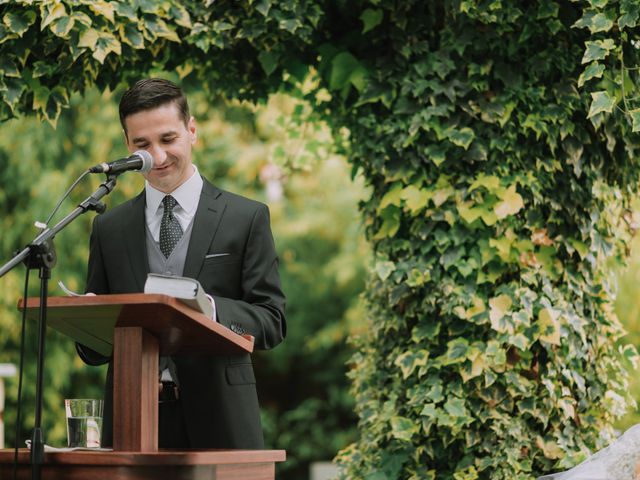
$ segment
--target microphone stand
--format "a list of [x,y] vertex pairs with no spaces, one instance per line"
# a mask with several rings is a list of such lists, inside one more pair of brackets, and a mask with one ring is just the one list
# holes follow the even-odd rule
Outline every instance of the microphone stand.
[[[39,324],[37,359],[36,406],[34,425],[31,441],[31,449],[30,460],[32,467],[32,480],[41,480],[41,468],[44,462],[44,437],[41,429],[43,394],[43,377],[47,315],[47,305],[48,281],[51,277],[51,271],[57,261],[53,240],[56,234],[82,214],[90,210],[94,210],[100,214],[104,212],[107,207],[99,200],[114,189],[119,173],[108,174],[106,179],[95,192],[82,202],[69,214],[53,227],[44,229],[27,247],[17,254],[8,262],[0,268],[0,278],[19,264],[24,261],[28,269],[39,269],[40,289]],[[26,308],[26,300],[23,308]]]

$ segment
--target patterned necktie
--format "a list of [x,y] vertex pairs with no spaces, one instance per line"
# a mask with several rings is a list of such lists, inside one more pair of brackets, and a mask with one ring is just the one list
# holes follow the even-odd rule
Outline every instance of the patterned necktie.
[[177,201],[169,194],[162,199],[164,210],[161,222],[159,239],[160,241],[160,250],[167,259],[184,233],[178,221],[173,214],[173,208],[177,205]]

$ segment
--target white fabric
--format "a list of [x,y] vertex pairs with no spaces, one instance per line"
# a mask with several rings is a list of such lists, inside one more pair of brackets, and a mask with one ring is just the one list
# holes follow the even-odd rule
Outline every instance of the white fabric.
[[609,446],[593,455],[577,466],[567,471],[540,477],[537,480],[635,480],[636,465],[640,460],[640,423],[629,429]]

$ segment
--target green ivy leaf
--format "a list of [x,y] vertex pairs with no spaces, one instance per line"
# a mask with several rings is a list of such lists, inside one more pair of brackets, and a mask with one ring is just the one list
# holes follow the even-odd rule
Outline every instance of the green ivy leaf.
[[420,413],[421,416],[424,416],[431,419],[435,419],[437,416],[437,406],[433,403],[426,403]]
[[412,215],[415,215],[426,207],[432,195],[429,191],[419,188],[414,185],[409,185],[403,189],[400,195],[403,200],[404,200]]
[[405,417],[399,416],[394,416],[391,418],[392,436],[396,439],[409,442],[413,436],[418,430],[418,426],[410,419]]
[[538,324],[540,333],[539,337],[540,341],[554,345],[560,345],[560,328],[558,318],[558,313],[548,308],[544,308],[539,312],[538,319]]
[[86,28],[84,29],[90,28],[93,22],[89,16],[83,12],[81,12],[75,11],[71,16],[75,23],[82,25]]
[[136,10],[133,5],[127,2],[117,2],[115,8],[115,12],[120,16],[127,18],[135,23],[138,19],[136,14]]
[[490,310],[489,314],[492,325],[493,328],[498,331],[502,330],[495,328],[498,323],[509,311],[512,305],[512,299],[508,295],[502,294],[502,295],[489,299]]
[[331,63],[331,72],[329,82],[331,90],[339,90],[348,84],[351,73],[361,65],[354,56],[348,52],[341,52],[334,57]]
[[42,61],[34,62],[32,74],[33,78],[38,78],[44,76],[51,76],[58,68],[57,64],[52,64],[48,62]]
[[375,267],[375,271],[380,279],[380,280],[384,281],[395,271],[396,267],[394,262],[388,261],[382,261],[380,262],[376,262]]
[[469,127],[465,127],[461,129],[451,129],[447,132],[447,136],[454,145],[461,147],[467,150],[468,148],[475,138],[475,134],[473,130]]
[[46,109],[46,105],[50,94],[50,90],[44,86],[38,86],[33,89],[33,109],[36,111],[42,112],[44,113]]
[[632,122],[632,132],[636,132],[640,131],[640,108],[638,109],[634,109],[629,111],[628,114],[630,115]]
[[436,322],[432,321],[424,321],[416,325],[413,329],[411,338],[414,343],[419,343],[427,339],[432,339],[436,337],[440,332],[441,327],[441,323]]
[[378,9],[365,9],[361,15],[360,19],[363,23],[364,27],[363,28],[362,33],[365,33],[371,30],[381,23],[383,19],[383,12]]
[[37,18],[35,12],[28,10],[27,11],[17,12],[9,12],[4,15],[3,22],[11,32],[21,37],[29,28],[34,23]]
[[27,87],[25,83],[20,79],[8,78],[4,79],[6,90],[4,93],[4,99],[11,109],[11,110],[15,112],[17,105],[18,105],[23,93]]
[[530,346],[531,342],[529,338],[525,335],[521,333],[516,333],[518,334],[513,335],[508,338],[508,343],[518,348],[523,351],[526,351]]
[[498,238],[493,238],[489,239],[489,245],[497,250],[499,258],[505,262],[510,262],[511,250],[513,243],[513,239],[505,235]]
[[589,41],[585,42],[586,49],[582,59],[583,64],[591,62],[595,60],[601,60],[606,58],[615,47],[614,39],[607,39],[603,40]]
[[115,14],[115,7],[113,3],[102,0],[94,0],[88,4],[92,11],[98,15],[105,17],[111,24],[115,22],[114,12]]
[[468,202],[466,203],[462,203],[457,205],[457,211],[460,216],[466,223],[470,224],[479,218],[480,218],[483,212],[482,209],[475,207],[471,207],[472,203]]
[[607,91],[599,91],[591,93],[592,101],[589,112],[586,118],[591,118],[600,113],[611,113],[615,104],[615,98],[611,97]]
[[497,191],[500,187],[500,180],[497,176],[491,175],[480,174],[473,182],[469,187],[469,191],[475,190],[480,187],[484,187],[488,192],[492,193]]
[[611,30],[615,22],[606,15],[607,14],[602,13],[598,13],[592,17],[588,26],[589,30],[593,33],[604,32]]
[[187,10],[183,6],[178,4],[175,4],[170,7],[169,13],[173,18],[177,24],[183,27],[187,28],[191,28],[192,24],[190,16]]
[[498,219],[506,218],[507,216],[514,215],[522,209],[524,205],[522,197],[517,193],[515,184],[508,188],[503,196],[501,201],[496,204],[494,211]]
[[156,0],[136,0],[135,3],[142,12],[151,14],[156,15],[161,15],[162,11],[164,7],[163,3]]
[[64,4],[56,2],[47,4],[43,3],[40,8],[42,17],[41,28],[42,30],[55,20],[59,18],[67,16],[66,10]]
[[258,59],[264,72],[265,72],[267,76],[271,75],[278,65],[279,53],[263,51],[258,54]]
[[332,90],[341,90],[351,84],[355,86],[359,91],[363,91],[366,86],[367,71],[355,57],[351,53],[344,51],[336,55],[331,62],[331,68],[329,80],[329,85]]
[[545,457],[551,459],[556,459],[564,457],[564,453],[560,446],[552,439],[545,441],[542,437],[538,436],[536,439],[536,445],[543,453]]
[[465,402],[463,399],[454,397],[449,397],[445,403],[444,406],[445,411],[451,416],[455,418],[460,417],[468,417],[468,412],[465,406]]
[[584,83],[594,78],[601,78],[605,70],[605,66],[598,63],[599,62],[594,62],[589,65],[583,72],[579,77],[578,82],[578,87],[583,87]]
[[447,350],[443,356],[441,357],[443,365],[449,365],[463,362],[467,359],[467,355],[470,347],[469,342],[465,339],[461,338],[457,338],[447,343]]
[[50,24],[50,28],[53,33],[58,36],[65,39],[69,38],[69,32],[74,28],[75,21],[73,16],[66,16],[55,20]]
[[634,28],[637,24],[638,19],[640,12],[637,6],[634,5],[635,9],[634,7],[631,11],[625,13],[619,17],[618,22],[618,26],[620,30],[627,28]]
[[[165,21],[160,18],[157,17],[153,18],[146,18],[145,25],[148,31],[154,35],[154,37],[163,38],[180,44],[180,39],[176,33],[173,29],[169,28]],[[220,29],[216,30],[215,26],[224,22],[214,22],[214,31],[221,31]]]
[[393,364],[400,368],[404,379],[406,379],[419,367],[424,367],[427,363],[429,354],[426,350],[422,349],[416,351],[410,350],[398,356]]
[[104,60],[109,53],[114,53],[117,55],[121,55],[121,43],[117,40],[115,36],[107,32],[101,32],[97,40],[95,45],[95,49],[92,55],[100,64],[104,63]]
[[144,37],[134,24],[128,23],[123,24],[121,23],[119,27],[120,37],[121,40],[135,49],[140,49],[144,48]]
[[637,369],[640,362],[640,357],[636,348],[635,345],[628,344],[620,347],[620,354],[629,361],[633,368]]
[[401,182],[395,182],[385,194],[380,201],[378,212],[382,211],[385,208],[390,205],[400,207],[402,201],[403,187]]
[[427,146],[424,150],[424,154],[438,167],[446,160],[446,154],[447,150],[444,145],[434,145],[432,144]]
[[2,56],[0,59],[0,73],[4,77],[11,77],[20,78],[20,72],[17,67],[14,61],[10,60],[7,56]]
[[430,274],[428,271],[424,272],[416,268],[415,268],[410,271],[406,282],[408,286],[413,287],[418,287],[422,285],[426,282],[430,280]]
[[47,120],[55,129],[62,107],[68,105],[68,95],[66,90],[62,86],[57,86],[51,91],[47,101],[44,112]]
[[88,29],[80,34],[78,43],[78,47],[82,48],[86,48],[90,50],[93,50],[100,35],[99,31],[92,29]]
[[401,210],[392,206],[389,206],[382,211],[380,216],[382,220],[382,225],[374,237],[374,239],[389,238],[394,236],[400,228]]

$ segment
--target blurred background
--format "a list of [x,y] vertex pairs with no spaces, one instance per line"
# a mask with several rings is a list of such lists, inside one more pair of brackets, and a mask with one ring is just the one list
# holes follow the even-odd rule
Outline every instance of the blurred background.
[[[278,465],[278,479],[307,479],[311,462],[330,461],[337,451],[354,441],[356,421],[346,375],[352,348],[347,337],[358,334],[366,325],[366,314],[360,301],[370,257],[358,211],[358,202],[367,196],[366,187],[341,155],[327,126],[312,118],[309,106],[281,94],[260,105],[207,100],[203,92],[187,91],[199,131],[195,159],[201,173],[220,187],[267,203],[271,209],[273,230],[281,262],[281,275],[287,298],[288,338],[274,350],[254,354],[267,448],[287,449],[288,462]],[[0,123],[0,265],[6,262],[38,233],[32,222],[45,220],[64,191],[85,168],[126,155],[117,114],[117,103],[122,91],[101,94],[94,90],[72,98],[70,109],[64,111],[55,129],[30,117]],[[76,357],[73,342],[49,328],[47,336],[43,426],[46,443],[57,446],[66,444],[63,399],[74,397],[101,397],[106,367],[87,367]],[[60,280],[73,291],[83,291],[91,221],[95,214],[89,212],[56,237],[58,260],[50,286],[50,295],[64,295],[56,283]],[[16,377],[6,378],[5,435],[7,446],[24,445],[34,423],[36,322],[27,323],[22,423],[16,440],[15,424],[18,383]],[[21,322],[16,303],[22,297],[25,267],[20,266],[0,280],[0,363],[18,364]],[[629,334],[627,340],[640,345],[640,240],[635,240],[628,268],[619,272],[620,291],[616,309]],[[106,198],[107,205],[115,205],[137,194],[143,187],[142,176],[130,172],[120,177],[116,191]],[[81,183],[51,223],[60,219],[95,189],[102,178],[97,175]],[[622,429],[640,421],[637,409],[621,420],[618,427]],[[29,296],[38,295],[38,277],[31,275]],[[634,396],[640,400],[640,377],[635,375]]]

